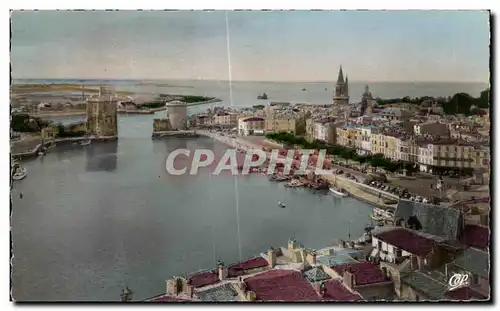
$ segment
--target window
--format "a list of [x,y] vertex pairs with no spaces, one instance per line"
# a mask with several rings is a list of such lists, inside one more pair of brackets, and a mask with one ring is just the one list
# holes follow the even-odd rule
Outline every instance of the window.
[[381,250],[382,250],[382,242],[380,241],[378,241],[378,249]]

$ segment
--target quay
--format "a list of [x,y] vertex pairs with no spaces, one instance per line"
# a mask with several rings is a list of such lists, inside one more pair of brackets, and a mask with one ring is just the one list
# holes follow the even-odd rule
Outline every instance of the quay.
[[200,135],[197,131],[189,130],[180,130],[178,131],[154,131],[152,134],[152,138],[155,139],[161,138],[180,137],[199,137]]
[[117,136],[98,136],[96,137],[78,137],[60,138],[48,141],[43,143],[37,144],[33,150],[25,152],[11,154],[11,157],[15,159],[23,159],[32,157],[36,157],[38,153],[42,147],[46,147],[50,144],[54,144],[56,145],[61,143],[70,142],[79,142],[87,140],[102,142],[108,141],[112,141],[117,140]]
[[[376,207],[394,210],[398,204],[393,204],[389,205],[384,203],[383,199],[399,200],[399,197],[395,195],[349,179],[339,175],[334,179],[334,175],[321,175],[321,177],[325,179],[332,185],[336,182],[337,186],[345,189],[353,198]],[[211,138],[231,147],[247,150],[254,149],[261,149],[264,147],[253,143],[239,137],[221,136],[220,134],[199,130],[197,133]],[[270,152],[266,152],[269,158],[271,154]],[[307,169],[315,169],[310,167]],[[286,161],[283,159],[277,159],[280,160]]]

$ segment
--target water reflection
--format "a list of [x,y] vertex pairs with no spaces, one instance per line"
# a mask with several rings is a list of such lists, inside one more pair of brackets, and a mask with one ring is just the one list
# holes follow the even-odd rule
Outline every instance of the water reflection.
[[118,144],[116,140],[111,142],[95,142],[90,145],[85,147],[86,151],[86,171],[89,172],[105,171],[110,172],[117,170],[117,154]]

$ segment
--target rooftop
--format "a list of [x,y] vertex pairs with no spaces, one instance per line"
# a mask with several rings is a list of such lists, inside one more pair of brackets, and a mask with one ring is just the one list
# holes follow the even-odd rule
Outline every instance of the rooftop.
[[360,295],[352,292],[348,289],[338,280],[331,280],[324,283],[325,294],[322,300],[331,301],[358,301],[362,299]]
[[146,300],[148,302],[190,302],[193,300],[186,298],[180,297],[163,294],[164,295],[157,296],[153,298]]
[[206,271],[194,274],[189,277],[189,281],[191,285],[195,288],[203,287],[209,285],[215,284],[219,282],[220,282],[217,271],[213,270],[211,271]]
[[354,275],[356,285],[366,285],[390,281],[390,279],[384,276],[380,268],[374,264],[370,262],[360,262],[354,263],[341,265],[332,267],[331,268],[340,275],[343,275],[344,272],[347,271]]
[[463,287],[452,291],[448,291],[445,295],[447,298],[455,300],[463,301],[470,300],[485,299],[489,298],[473,290],[468,287]]
[[489,279],[489,253],[478,249],[473,248],[469,248],[458,258],[454,261],[454,265],[482,278]]
[[219,286],[217,286],[197,293],[198,297],[203,301],[232,301],[239,300],[238,295],[231,283],[226,283]]
[[339,253],[335,252],[335,253],[331,255],[327,255],[319,256],[317,258],[317,263],[319,264],[323,264],[330,267],[341,265],[349,263],[353,263],[358,262],[346,253]]
[[401,278],[401,282],[426,295],[432,300],[438,300],[443,299],[443,294],[447,288],[447,284],[439,281],[423,273],[418,271],[414,271],[405,276]]
[[464,231],[460,240],[461,244],[468,245],[466,246],[482,249],[488,248],[490,235],[489,228],[483,226],[475,225],[465,225]]
[[374,236],[382,241],[415,255],[423,257],[427,256],[432,250],[435,243],[432,239],[429,239],[419,235],[406,229],[398,227],[392,230],[387,231],[376,234]]
[[286,302],[309,301],[320,301],[320,297],[308,281],[304,280],[300,272],[291,270],[271,270],[246,279],[245,282],[248,290],[255,292],[257,300],[266,301],[281,301]]
[[315,267],[311,269],[304,272],[304,277],[309,281],[313,283],[316,282],[318,282],[330,279],[332,278],[320,267]]
[[231,277],[236,277],[242,275],[243,275],[245,270],[250,270],[260,268],[267,267],[269,264],[265,258],[259,256],[245,261],[240,263],[232,264],[234,265],[229,266],[228,271],[228,276]]

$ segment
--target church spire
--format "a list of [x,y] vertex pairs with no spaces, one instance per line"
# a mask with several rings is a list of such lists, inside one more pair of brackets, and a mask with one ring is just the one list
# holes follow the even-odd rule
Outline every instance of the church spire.
[[338,74],[337,85],[342,84],[344,84],[344,80],[343,75],[342,65],[340,65],[340,69]]

